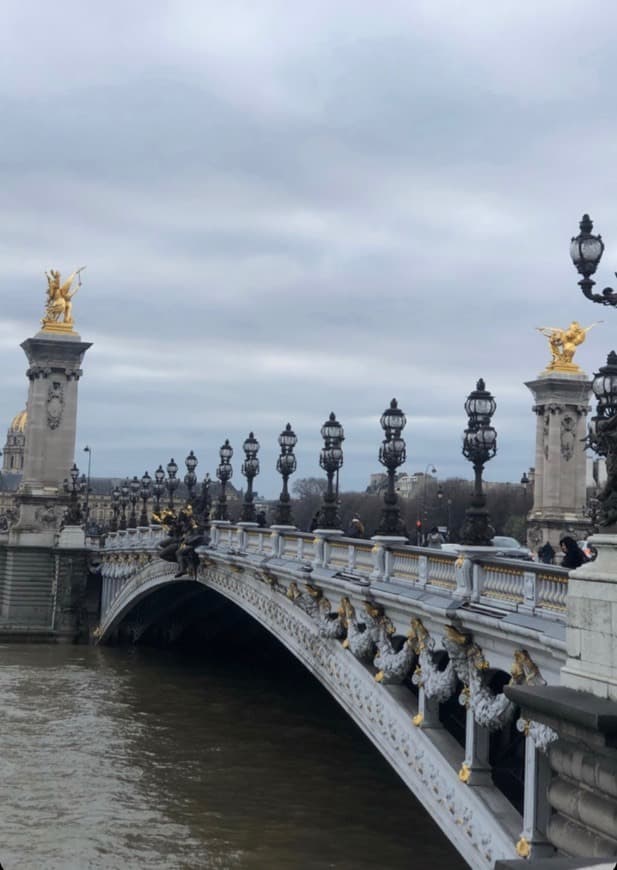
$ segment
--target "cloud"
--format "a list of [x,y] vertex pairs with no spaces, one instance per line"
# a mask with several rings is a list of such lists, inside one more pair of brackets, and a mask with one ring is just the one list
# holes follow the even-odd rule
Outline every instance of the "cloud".
[[44,298],[43,269],[88,264],[74,314],[84,340],[93,340],[80,386],[79,441],[95,445],[95,473],[133,474],[194,449],[212,473],[220,443],[229,436],[237,448],[252,428],[262,443],[261,490],[276,493],[276,437],[288,419],[298,433],[299,475],[318,474],[319,427],[332,409],[346,426],[344,485],[361,489],[378,464],[379,415],[394,394],[408,415],[408,469],[437,465],[440,474],[471,475],[460,453],[464,398],[482,375],[497,398],[498,455],[486,472],[491,478],[517,480],[534,458],[535,423],[526,386],[548,361],[547,345],[533,327],[605,319],[576,355],[587,372],[597,370],[611,346],[611,312],[598,312],[581,296],[566,249],[583,211],[590,211],[607,242],[601,287],[617,257],[616,182],[611,173],[617,124],[610,110],[616,62],[610,41],[617,13],[607,0],[595,3],[593,16],[571,0],[549,0],[537,8],[507,0],[501,3],[343,0],[338,3],[154,2],[92,6],[61,0],[52,6],[8,0],[0,42],[0,108],[2,112],[0,273],[5,299],[0,337],[4,382],[2,413],[7,422],[23,404],[27,385],[19,343],[37,329]]

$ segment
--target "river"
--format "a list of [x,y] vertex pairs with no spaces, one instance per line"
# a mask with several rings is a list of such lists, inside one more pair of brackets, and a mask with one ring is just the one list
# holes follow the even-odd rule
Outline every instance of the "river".
[[2,750],[0,754],[0,861],[4,870],[134,870],[216,868],[227,870],[399,870],[467,866],[374,748],[315,680],[285,653],[259,650],[234,657],[191,651],[40,645],[5,645],[0,648],[0,681]]

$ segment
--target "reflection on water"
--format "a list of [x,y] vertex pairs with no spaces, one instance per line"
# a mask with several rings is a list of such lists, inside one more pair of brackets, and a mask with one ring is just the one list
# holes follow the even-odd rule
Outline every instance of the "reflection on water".
[[286,656],[246,656],[234,661],[201,655],[154,650],[12,645],[0,647],[0,673],[2,749],[0,757],[0,860],[5,870],[65,870],[166,868],[242,868],[248,870],[365,870],[466,866],[385,762],[318,684]]

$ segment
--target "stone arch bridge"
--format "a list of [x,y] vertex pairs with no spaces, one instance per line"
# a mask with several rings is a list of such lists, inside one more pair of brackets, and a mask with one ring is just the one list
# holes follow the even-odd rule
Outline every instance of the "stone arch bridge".
[[154,626],[172,640],[184,630],[177,617],[181,605],[206,588],[229,600],[264,626],[315,675],[367,735],[438,824],[471,867],[492,868],[496,860],[554,853],[546,838],[546,805],[537,799],[546,767],[546,750],[557,735],[547,726],[521,719],[519,711],[502,690],[505,684],[534,685],[559,682],[559,670],[565,661],[564,622],[568,577],[562,569],[495,558],[471,551],[461,555],[389,543],[386,539],[352,541],[334,533],[305,534],[289,528],[258,529],[252,524],[213,523],[211,544],[201,549],[196,577],[174,578],[176,566],[158,558],[156,548],[162,532],[157,527],[112,533],[100,553],[102,579],[100,624],[94,633],[97,643],[111,643],[124,636],[135,643]]

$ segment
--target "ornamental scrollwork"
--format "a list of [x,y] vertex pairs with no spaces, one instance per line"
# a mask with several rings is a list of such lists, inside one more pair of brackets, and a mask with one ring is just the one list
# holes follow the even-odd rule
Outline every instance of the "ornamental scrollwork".
[[532,741],[536,749],[543,754],[546,754],[551,743],[559,739],[559,735],[551,728],[547,725],[531,720],[520,718],[516,724],[517,730],[522,733]]
[[55,381],[49,386],[47,400],[47,424],[50,429],[54,430],[58,428],[61,422],[64,406],[64,393],[62,385],[59,381]]
[[368,662],[373,660],[380,631],[379,621],[383,614],[383,610],[369,602],[365,602],[365,613],[362,618],[358,618],[356,611],[349,598],[345,596],[341,600],[341,605],[344,611],[347,636],[343,644],[359,661]]
[[574,455],[574,451],[576,438],[576,421],[571,415],[565,415],[561,421],[560,443],[561,449],[561,454],[565,461],[570,461]]
[[[487,676],[490,666],[481,649],[474,641],[470,633],[461,631],[453,626],[446,626],[442,644],[449,657],[445,668],[440,666],[440,656],[433,639],[420,620],[416,619],[414,628],[417,638],[418,664],[411,681],[422,688],[427,698],[434,698],[442,703],[452,695],[459,679],[463,686],[458,702],[471,709],[477,724],[491,731],[500,730],[511,720],[516,708],[503,692],[495,693],[488,684]],[[526,650],[515,650],[510,675],[510,686],[525,683],[529,685],[544,685],[545,681]]]

